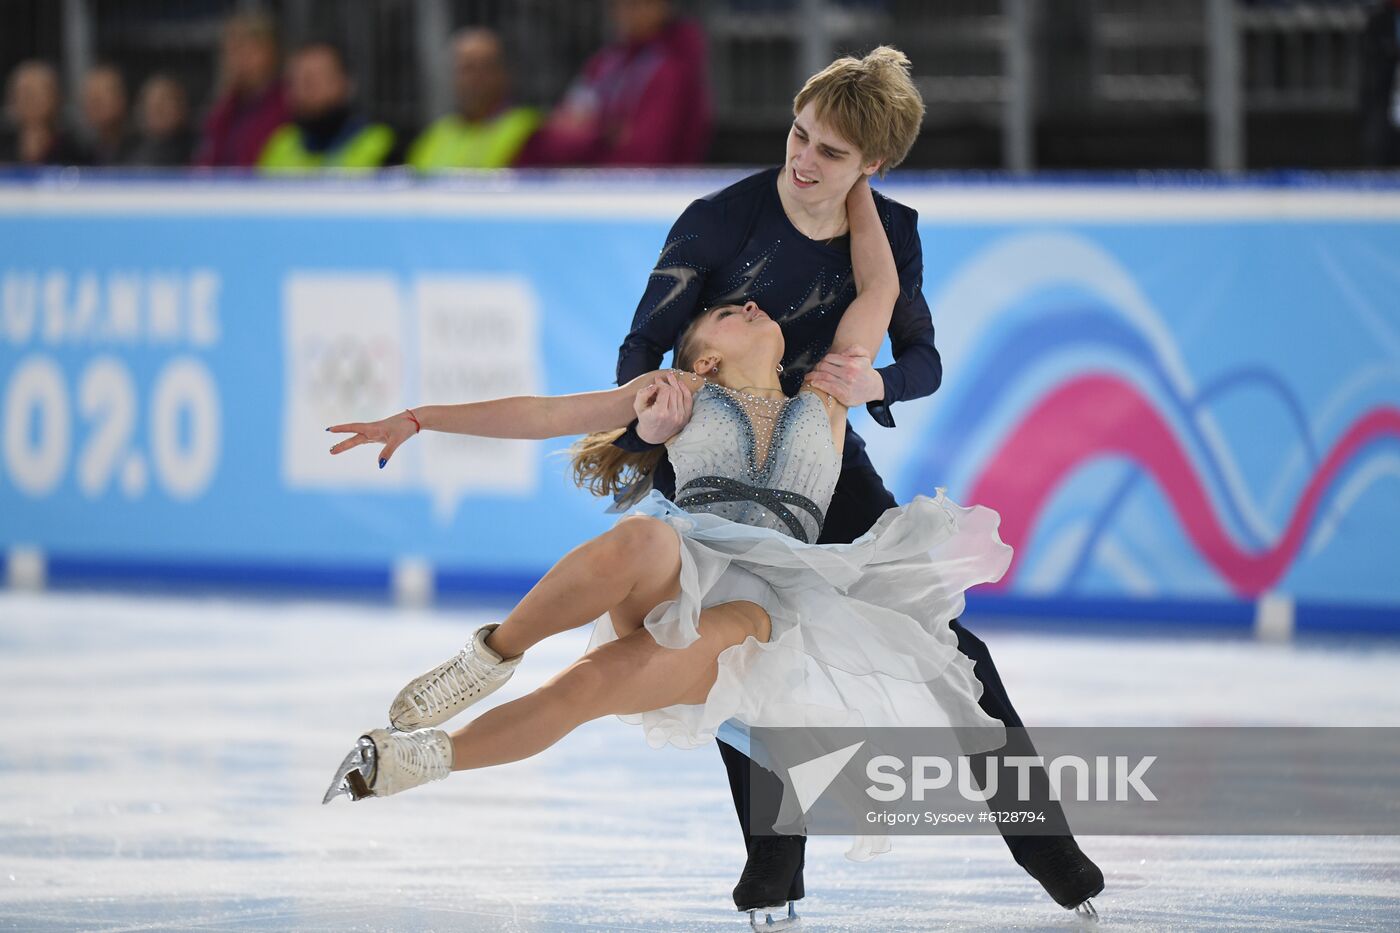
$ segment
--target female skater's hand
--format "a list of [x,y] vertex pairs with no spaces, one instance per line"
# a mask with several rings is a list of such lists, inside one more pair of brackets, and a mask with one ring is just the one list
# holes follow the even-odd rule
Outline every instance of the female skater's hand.
[[417,426],[406,412],[371,423],[349,423],[332,426],[326,429],[334,433],[354,433],[353,437],[341,441],[329,449],[332,455],[338,454],[362,444],[373,443],[384,444],[379,456],[379,467],[383,469],[389,459],[402,443],[417,432]]
[[634,402],[634,410],[638,417],[637,434],[643,440],[652,444],[664,443],[681,430],[691,418],[693,403],[692,393],[684,386],[673,372],[667,371],[659,376],[651,385],[639,391]]

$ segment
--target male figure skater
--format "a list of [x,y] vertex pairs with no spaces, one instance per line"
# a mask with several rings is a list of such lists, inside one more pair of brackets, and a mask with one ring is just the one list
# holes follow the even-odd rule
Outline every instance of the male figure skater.
[[[783,167],[760,172],[692,203],[672,227],[619,352],[618,384],[657,368],[689,321],[707,307],[753,300],[781,325],[786,342],[782,379],[789,395],[806,379],[852,408],[863,403],[878,423],[893,428],[892,403],[927,396],[939,387],[942,373],[929,308],[921,292],[923,261],[915,211],[877,194],[877,202],[898,267],[901,294],[888,329],[895,363],[875,371],[869,353],[827,355],[839,320],[855,296],[845,210],[847,192],[860,177],[896,167],[909,151],[922,123],[923,104],[909,76],[906,56],[883,46],[862,59],[841,58],[810,79],[796,97]],[[735,907],[749,912],[757,927],[760,913],[770,912],[780,921],[793,913],[790,903],[804,896],[802,873],[805,837],[749,834],[750,762],[739,750],[719,743],[748,848],[748,862],[734,893]],[[1103,874],[1076,846],[1057,803],[1050,801],[1044,771],[1037,768],[1031,781],[1032,801],[1016,804],[990,801],[992,808],[1042,810],[1059,835],[1004,835],[1015,860],[1064,908],[1093,910],[1087,901],[1103,889]],[[842,469],[819,542],[850,542],[864,533],[895,501],[867,456],[864,443],[848,425]],[[981,708],[1010,728],[1021,726],[984,643],[954,620],[959,649],[972,660],[983,689]],[[650,436],[639,435],[635,422],[616,444],[640,452],[663,442],[689,419],[688,409]],[[664,460],[651,476],[654,488],[674,497],[674,475]],[[1034,754],[1028,745],[1001,750],[1001,754]],[[1004,792],[1014,780],[998,782]]]

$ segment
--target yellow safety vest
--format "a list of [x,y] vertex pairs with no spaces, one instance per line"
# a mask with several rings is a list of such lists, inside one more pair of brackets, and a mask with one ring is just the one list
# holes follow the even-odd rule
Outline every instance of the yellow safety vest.
[[393,147],[395,136],[390,127],[380,124],[369,124],[338,146],[325,152],[312,152],[305,147],[300,129],[294,124],[288,123],[278,128],[265,144],[258,161],[259,168],[272,171],[291,171],[321,168],[374,168],[382,165]]
[[441,117],[422,133],[414,143],[409,153],[408,164],[419,170],[454,168],[499,168],[511,165],[540,122],[540,114],[533,109],[521,107],[509,110],[485,121],[469,123],[456,114]]

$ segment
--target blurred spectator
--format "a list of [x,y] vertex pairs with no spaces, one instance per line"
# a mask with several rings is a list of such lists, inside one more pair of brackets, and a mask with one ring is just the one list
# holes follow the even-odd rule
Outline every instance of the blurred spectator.
[[450,168],[498,168],[511,165],[539,124],[539,113],[531,108],[509,106],[510,85],[503,46],[497,34],[490,29],[474,28],[461,31],[454,36],[452,45],[454,89],[457,111],[437,120],[421,134],[410,149],[408,163],[419,170]]
[[312,42],[303,46],[293,55],[288,68],[288,96],[293,121],[283,125],[272,135],[258,160],[259,167],[271,170],[301,170],[325,167],[348,168],[369,168],[383,165],[394,147],[395,134],[388,126],[372,123],[352,108],[353,86],[342,51],[328,42]]
[[189,124],[188,102],[184,87],[170,75],[158,73],[147,79],[141,90],[138,105],[139,140],[128,161],[134,165],[162,167],[182,166],[189,163],[195,144],[194,134]]
[[205,122],[203,134],[196,157],[196,163],[203,166],[252,166],[273,132],[288,119],[285,91],[280,76],[280,55],[275,23],[267,13],[253,11],[236,14],[227,21],[224,28],[221,53],[220,93]]
[[706,70],[705,38],[697,22],[676,16],[669,0],[609,0],[609,13],[618,40],[592,56],[548,121],[523,152],[520,164],[653,165],[696,163],[702,161],[708,147],[712,123],[712,108]]
[[129,102],[125,81],[119,69],[109,64],[99,64],[88,71],[81,88],[80,105],[83,122],[83,161],[88,164],[102,166],[119,165],[127,162],[137,143],[128,121]]
[[1371,13],[1363,36],[1361,70],[1361,111],[1363,134],[1363,156],[1367,164],[1375,166],[1400,165],[1400,0],[1388,0],[1377,5]]
[[49,63],[38,60],[27,60],[19,64],[12,72],[7,83],[5,110],[6,124],[0,135],[0,163],[37,164],[71,164],[80,161],[80,154],[61,127],[59,120],[61,97],[57,71]]

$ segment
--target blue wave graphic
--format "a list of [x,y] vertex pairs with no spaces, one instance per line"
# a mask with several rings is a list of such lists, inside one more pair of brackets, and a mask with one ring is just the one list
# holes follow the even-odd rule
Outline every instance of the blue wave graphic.
[[[1280,398],[1294,424],[1303,443],[1309,472],[1317,470],[1320,456],[1303,413],[1295,398],[1274,374],[1257,368],[1247,367],[1224,374],[1202,388],[1189,407],[1193,413],[1232,392],[1257,386]],[[1131,465],[1127,474],[1109,496],[1097,515],[1064,582],[1063,592],[1078,591],[1100,541],[1143,476],[1143,470]]]
[[[1244,519],[1240,505],[1230,496],[1223,469],[1194,418],[1201,407],[1229,392],[1255,386],[1275,398],[1296,428],[1313,466],[1318,456],[1303,407],[1286,384],[1275,373],[1255,368],[1240,368],[1214,380],[1193,399],[1181,397],[1149,342],[1111,310],[1098,307],[1037,312],[1036,317],[1014,331],[980,364],[963,394],[937,426],[940,436],[954,438],[971,436],[1014,385],[1014,374],[1023,372],[1041,360],[1065,350],[1087,348],[1119,353],[1134,362],[1165,398],[1187,433],[1186,439],[1199,456],[1206,476],[1217,493],[1227,518],[1246,546],[1256,548],[1267,546]],[[923,455],[912,462],[913,475],[940,477],[951,475],[962,449],[954,445],[926,442]]]

